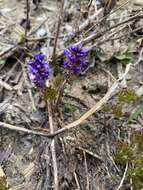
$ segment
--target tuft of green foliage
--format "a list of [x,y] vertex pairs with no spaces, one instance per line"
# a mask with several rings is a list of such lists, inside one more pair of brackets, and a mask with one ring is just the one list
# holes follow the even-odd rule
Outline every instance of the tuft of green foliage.
[[113,105],[111,109],[113,115],[119,118],[123,116],[122,107],[121,105]]
[[77,109],[77,107],[76,106],[69,103],[66,103],[64,106],[64,111],[67,113],[74,113]]
[[117,53],[114,57],[116,59],[122,63],[124,64],[128,64],[132,61],[133,57],[131,52],[130,52],[128,48],[124,50]]
[[134,157],[132,149],[130,145],[124,142],[118,142],[117,144],[117,148],[115,157],[114,157],[116,162],[121,162],[119,163],[125,164],[127,161],[130,162],[132,161]]
[[60,75],[60,74],[56,76],[54,82],[53,81],[54,85],[55,88],[60,88],[60,87],[64,81],[65,77],[64,79],[64,75]]
[[143,189],[143,157],[142,155],[139,159],[135,160],[134,166],[133,168],[129,168],[127,178],[130,179],[131,177],[132,181],[132,185],[134,190],[141,190],[142,187]]
[[115,117],[119,118],[123,116],[124,114],[122,110],[122,106],[120,104],[114,105],[107,105],[107,104],[103,106],[102,111],[105,112],[112,113]]
[[127,103],[134,102],[140,99],[140,97],[136,94],[134,90],[130,89],[122,89],[119,93],[118,95],[119,101]]
[[44,99],[47,100],[52,100],[56,98],[54,97],[56,97],[58,93],[55,89],[50,86],[51,87],[46,87],[44,90]]
[[104,112],[110,112],[111,111],[111,107],[107,104],[103,105],[101,110]]
[[139,132],[134,132],[132,139],[132,141],[130,145],[124,142],[118,142],[116,147],[117,149],[115,157],[114,157],[116,162],[125,165],[127,161],[129,164],[129,168],[127,174],[127,178],[128,180],[132,179],[132,185],[134,190],[141,190],[142,187],[143,189],[143,133]]
[[58,94],[59,91],[62,86],[62,85],[64,81],[64,76],[62,75],[58,75],[54,78],[53,85],[54,86],[45,87],[44,92],[44,99],[47,100],[54,100]]

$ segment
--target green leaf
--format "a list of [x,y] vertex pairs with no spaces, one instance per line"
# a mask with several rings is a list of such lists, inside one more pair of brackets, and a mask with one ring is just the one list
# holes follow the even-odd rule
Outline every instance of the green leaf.
[[127,49],[125,50],[124,50],[116,54],[114,57],[121,62],[125,64],[129,64],[132,60],[132,53]]
[[20,33],[18,39],[18,44],[23,44],[25,41],[25,34],[24,33]]
[[95,57],[97,59],[101,60],[104,55],[103,50],[99,48],[94,48],[96,49],[92,49],[90,52],[90,56],[91,58]]
[[74,113],[77,109],[77,107],[76,106],[69,103],[66,103],[64,107],[65,108],[65,112],[68,113]]
[[135,110],[133,113],[132,112],[128,120],[128,122],[133,121],[131,120],[136,120],[138,117],[143,111],[143,104],[142,104],[136,109]]
[[56,97],[58,93],[54,88],[50,87],[46,87],[44,91],[44,99],[47,100],[52,100],[56,98],[54,97]]

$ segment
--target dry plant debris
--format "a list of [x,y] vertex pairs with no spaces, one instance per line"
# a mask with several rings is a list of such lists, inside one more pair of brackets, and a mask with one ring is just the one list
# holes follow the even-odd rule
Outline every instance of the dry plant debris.
[[[0,130],[0,190],[48,190],[52,189],[59,190],[69,189],[117,190],[143,190],[143,103],[143,24],[143,0],[133,0],[120,1],[110,0],[63,0],[59,1],[45,0],[0,0],[0,7]],[[42,68],[47,68],[47,62],[53,70],[43,96],[49,100],[42,99],[43,83],[39,90],[32,85],[28,75],[27,62],[30,60],[34,61],[33,54],[38,56],[40,52],[46,55],[47,59]],[[39,61],[36,65],[32,71],[33,75],[37,72]],[[44,75],[45,69],[39,70]],[[84,58],[89,61],[86,65]],[[64,77],[61,73],[69,74]],[[86,53],[87,48],[90,55]]]

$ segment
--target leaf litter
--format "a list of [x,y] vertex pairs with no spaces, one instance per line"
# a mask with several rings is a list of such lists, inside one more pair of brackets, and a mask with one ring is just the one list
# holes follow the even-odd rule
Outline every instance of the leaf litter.
[[[131,137],[137,129],[142,134],[142,98],[143,92],[140,90],[143,84],[143,66],[141,61],[136,67],[132,68],[125,82],[127,86],[124,90],[130,92],[125,98],[132,94],[136,97],[141,97],[131,101],[127,97],[127,101],[121,102],[118,96],[118,92],[121,96],[122,92],[120,88],[108,102],[108,110],[103,108],[88,119],[78,128],[70,130],[59,136],[56,143],[59,183],[59,189],[105,189],[109,190],[113,189],[117,189],[122,179],[124,163],[120,164],[123,158],[116,160],[115,156],[118,152],[117,143],[122,140],[129,143],[132,141]],[[1,19],[0,33],[1,37],[0,48],[0,55],[2,55],[0,62],[0,80],[12,88],[8,88],[4,83],[0,83],[0,111],[1,121],[34,130],[48,130],[47,113],[40,92],[32,88],[31,84],[26,76],[26,72],[20,63],[16,58],[20,59],[25,69],[24,60],[27,55],[27,50],[20,49],[23,45],[23,37],[25,30],[25,1],[21,0],[6,1],[0,1],[1,14],[0,15]],[[58,110],[56,124],[59,129],[65,124],[73,121],[83,114],[105,95],[111,85],[122,73],[125,68],[125,64],[131,62],[135,63],[138,58],[141,44],[138,44],[138,40],[142,38],[142,30],[133,33],[129,33],[140,26],[140,19],[137,19],[133,22],[129,22],[127,26],[116,34],[116,28],[106,32],[104,36],[94,41],[92,45],[97,42],[103,54],[97,56],[96,47],[92,49],[91,62],[87,71],[74,80],[72,84],[66,86],[64,92],[65,96],[60,103]],[[9,189],[18,190],[26,189],[29,190],[41,190],[53,188],[53,177],[50,148],[51,140],[44,137],[28,135],[21,132],[10,131],[1,128],[0,143],[0,165],[6,177],[5,187],[8,184]],[[28,36],[30,51],[46,51],[47,55],[51,55],[54,42],[53,42],[56,32],[56,27],[58,19],[56,13],[61,2],[51,1],[49,0],[41,2],[36,10],[34,4],[30,0],[30,28],[28,32]],[[65,6],[65,14],[58,40],[57,52],[63,48],[69,39],[77,41],[88,34],[86,28],[81,31],[79,37],[72,38],[73,32],[77,32],[81,21],[85,21],[87,13],[88,1],[74,1],[70,0]],[[126,18],[130,18],[136,12],[142,12],[137,2],[123,6],[123,8],[109,16],[105,23],[105,27],[101,24],[97,26],[97,30],[106,29]],[[127,178],[121,187],[124,189],[131,189],[132,185]],[[93,3],[89,13],[92,14],[96,10]],[[14,88],[16,84],[21,84],[18,88]],[[113,31],[114,36],[109,38]],[[116,64],[121,64],[120,69]],[[132,173],[129,173],[133,181]],[[118,39],[118,35],[123,35]],[[59,65],[62,60],[58,60]],[[139,95],[135,93],[139,91]]]

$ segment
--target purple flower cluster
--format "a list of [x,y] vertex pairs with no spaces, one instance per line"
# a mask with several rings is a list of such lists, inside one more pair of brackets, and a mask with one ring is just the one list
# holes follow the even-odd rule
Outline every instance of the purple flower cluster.
[[[66,58],[63,64],[65,75],[66,76],[68,77],[73,75],[80,74],[81,72],[88,63],[87,58],[87,57],[89,53],[89,49],[85,48],[82,44],[73,44],[64,49],[64,54]],[[28,66],[29,78],[30,78],[32,83],[34,83],[37,87],[42,88],[44,88],[46,80],[48,79],[51,73],[52,73],[47,60],[46,61],[46,56],[41,53],[39,54],[35,54],[33,58],[28,61]]]
[[28,68],[29,76],[33,84],[34,83],[37,87],[42,88],[45,86],[45,83],[49,76],[51,72],[51,69],[50,69],[48,61],[46,61],[45,56],[46,55],[44,55],[40,53],[41,54],[36,54],[33,59],[29,60],[28,64]]
[[64,50],[64,55],[66,56],[66,60],[64,61],[64,65],[65,73],[68,77],[69,76],[73,74],[80,74],[82,70],[83,67],[88,64],[87,57],[89,53],[89,49],[85,48],[84,48],[82,44],[73,44],[71,45],[70,45],[66,48]]

